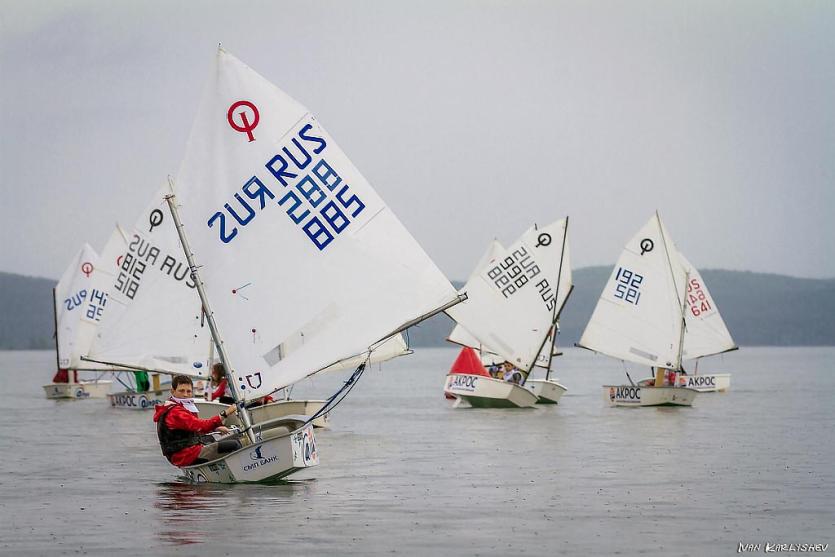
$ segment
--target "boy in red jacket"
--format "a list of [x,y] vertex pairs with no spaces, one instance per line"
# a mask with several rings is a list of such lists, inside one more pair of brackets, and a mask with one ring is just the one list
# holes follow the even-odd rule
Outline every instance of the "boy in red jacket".
[[193,387],[191,378],[179,374],[172,379],[171,398],[162,405],[156,405],[153,419],[157,424],[157,433],[163,453],[172,464],[179,467],[192,465],[217,459],[222,454],[234,451],[242,446],[238,440],[227,440],[205,444],[201,440],[200,435],[215,431],[226,434],[230,430],[222,425],[222,419],[237,412],[236,405],[231,405],[218,415],[207,419],[200,419],[192,397]]

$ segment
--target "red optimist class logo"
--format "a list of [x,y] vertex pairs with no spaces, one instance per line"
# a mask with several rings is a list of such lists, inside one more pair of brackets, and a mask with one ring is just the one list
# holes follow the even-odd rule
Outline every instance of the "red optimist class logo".
[[[227,115],[227,120],[230,126],[236,131],[247,134],[249,142],[255,141],[253,133],[259,122],[260,116],[258,109],[251,101],[241,100],[232,104],[228,110]],[[240,111],[236,112],[239,108]]]

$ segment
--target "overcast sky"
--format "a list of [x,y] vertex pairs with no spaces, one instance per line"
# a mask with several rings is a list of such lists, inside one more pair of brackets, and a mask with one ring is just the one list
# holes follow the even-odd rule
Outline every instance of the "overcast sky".
[[176,174],[218,43],[310,109],[445,273],[464,280],[492,237],[508,244],[534,222],[546,223],[568,214],[574,266],[613,264],[626,242],[658,208],[675,242],[693,265],[814,277],[835,277],[835,1],[803,1],[457,2],[362,2],[18,1],[0,0],[0,207],[1,271],[57,278],[83,241],[100,250],[117,221],[130,227],[168,174]]

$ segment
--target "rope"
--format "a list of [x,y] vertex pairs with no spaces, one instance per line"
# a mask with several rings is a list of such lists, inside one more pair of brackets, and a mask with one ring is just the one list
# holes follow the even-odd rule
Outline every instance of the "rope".
[[363,374],[370,359],[370,351],[366,359],[361,363],[352,374],[344,383],[342,387],[328,399],[319,411],[318,411],[305,422],[305,426],[310,423],[322,415],[336,407],[350,392]]

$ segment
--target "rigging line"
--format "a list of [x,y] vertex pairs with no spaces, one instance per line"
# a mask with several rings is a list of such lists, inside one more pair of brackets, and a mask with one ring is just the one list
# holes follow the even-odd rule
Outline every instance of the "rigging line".
[[[305,423],[305,425],[309,424],[322,415],[330,411],[342,402],[358,382],[366,369],[370,359],[370,355],[362,362],[352,374],[344,383],[342,387],[327,400],[320,410],[313,414]],[[340,393],[343,396],[339,397]]]
[[131,390],[135,390],[133,391],[138,392],[138,388],[136,389],[124,382],[121,378],[120,374],[118,374],[114,373],[113,375],[116,380],[123,386],[130,391]]

